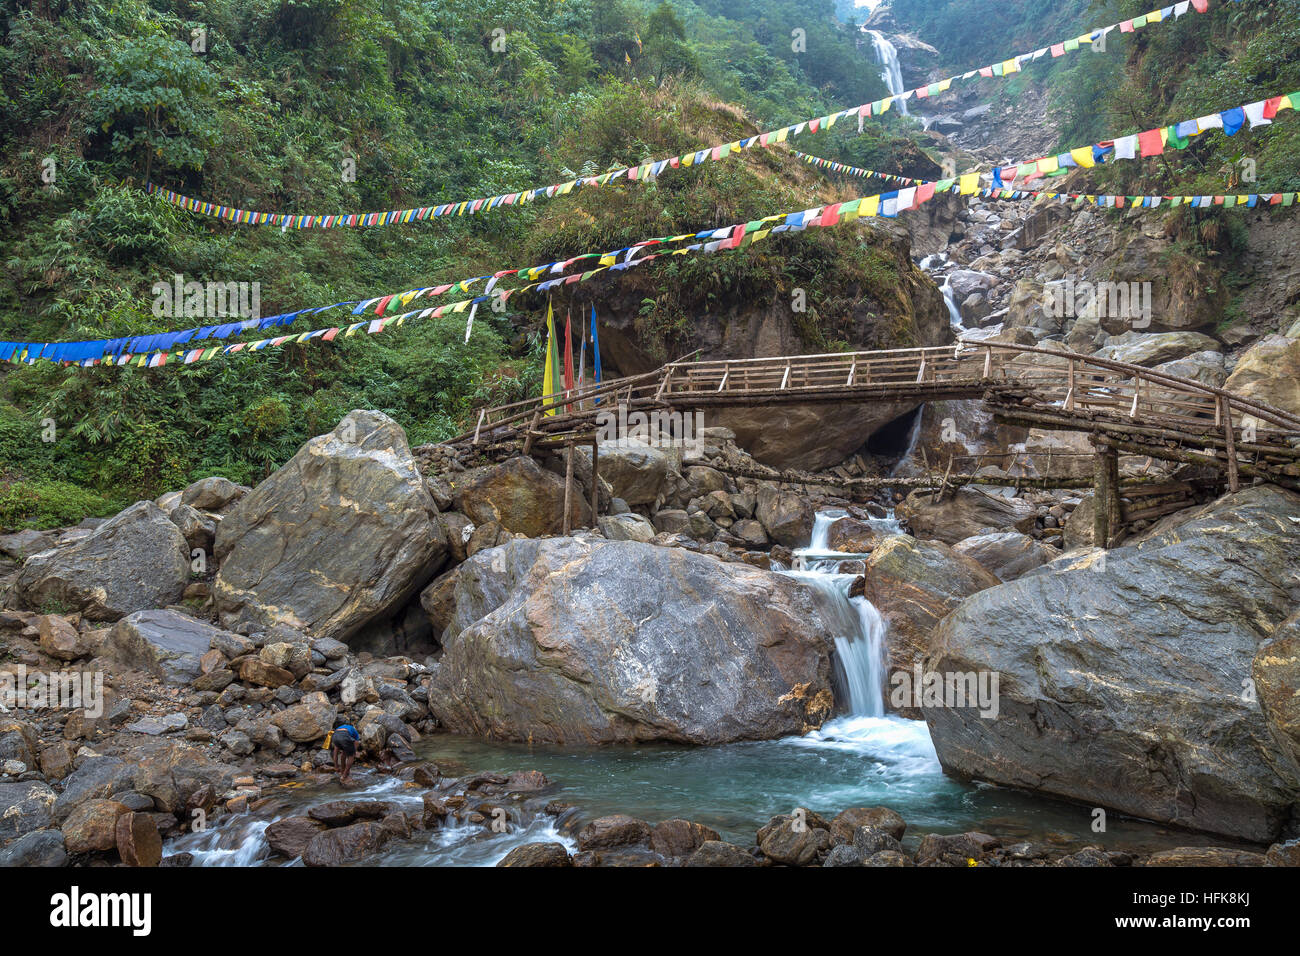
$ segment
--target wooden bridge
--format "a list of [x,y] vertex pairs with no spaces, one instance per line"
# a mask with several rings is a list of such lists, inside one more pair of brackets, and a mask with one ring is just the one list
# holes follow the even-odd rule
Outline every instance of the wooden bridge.
[[1097,540],[1108,541],[1119,516],[1117,456],[1120,452],[1212,468],[1226,477],[1227,488],[1236,492],[1244,479],[1269,481],[1300,491],[1300,416],[1202,383],[1139,366],[1056,349],[1003,343],[959,342],[951,346],[746,359],[700,361],[691,355],[650,372],[479,411],[475,429],[447,444],[530,453],[538,443],[549,447],[594,444],[598,416],[624,405],[629,411],[693,411],[724,407],[756,407],[825,402],[898,403],[980,398],[998,420],[1018,426],[1089,433],[1097,451],[1093,478],[1099,498],[1111,507],[1097,509]]

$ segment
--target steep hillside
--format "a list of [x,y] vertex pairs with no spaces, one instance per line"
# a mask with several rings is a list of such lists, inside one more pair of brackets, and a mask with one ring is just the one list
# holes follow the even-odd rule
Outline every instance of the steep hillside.
[[[522,0],[502,3],[353,0],[65,0],[32,5],[4,0],[0,40],[0,243],[0,339],[51,340],[138,334],[193,324],[154,314],[154,284],[184,280],[257,283],[263,315],[427,285],[603,248],[677,229],[700,229],[813,204],[832,192],[788,157],[759,159],[755,168],[683,170],[656,186],[607,191],[476,216],[391,228],[295,231],[232,226],[180,211],[140,189],[146,180],[207,200],[279,212],[361,211],[440,203],[560,181],[579,172],[638,162],[881,95],[883,88],[828,3],[797,7],[808,50],[795,54],[788,39],[796,5],[777,1],[750,5]],[[352,407],[376,408],[394,416],[418,443],[458,433],[471,408],[487,400],[512,400],[540,387],[542,302],[534,297],[502,313],[481,310],[470,343],[462,343],[463,322],[415,324],[394,334],[161,370],[0,368],[0,524],[59,523],[214,472],[254,482]],[[877,341],[884,331],[835,326],[829,317],[861,299],[910,340],[915,309],[887,292],[898,280],[877,270],[872,294],[857,262],[832,250],[862,246],[850,235],[773,241],[763,251],[638,273],[635,295],[664,302],[645,319],[650,329],[672,328],[718,291],[761,294],[765,310],[776,293],[764,276],[806,288],[813,308],[798,335],[810,343]],[[926,159],[881,126],[855,144],[853,155],[887,166],[895,155]],[[890,268],[912,269],[905,256],[890,252]],[[662,336],[652,333],[648,353],[660,354]]]

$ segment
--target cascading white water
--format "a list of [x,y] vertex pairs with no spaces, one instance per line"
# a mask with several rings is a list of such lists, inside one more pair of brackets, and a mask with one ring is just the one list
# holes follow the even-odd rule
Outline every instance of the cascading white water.
[[[877,59],[883,68],[881,78],[892,96],[900,97],[905,90],[901,73],[901,68],[895,47],[880,31],[869,29],[864,30],[871,38]],[[900,98],[895,101],[903,115],[908,115],[906,100]]]
[[[924,414],[924,405],[916,411],[909,433],[907,444],[903,453],[897,460],[891,469],[888,476],[892,478],[896,476],[901,468],[909,461],[916,447],[920,435]],[[901,530],[901,526],[895,521],[896,530]]]
[[[829,531],[832,524],[848,514],[840,509],[816,513],[809,547],[795,550],[795,569],[785,572],[824,594],[823,611],[834,630],[834,640],[839,681],[847,696],[850,714],[854,717],[882,718],[885,713],[883,696],[886,625],[876,608],[863,596],[850,597],[849,592],[858,575],[838,573],[836,569],[842,561],[860,559],[866,555],[829,550]],[[881,519],[869,519],[867,523],[887,534],[900,531],[899,523],[891,517]]]
[[966,331],[959,309],[955,301],[954,294],[949,281],[946,277],[944,282],[940,289],[949,313],[951,325],[955,331],[962,332]]

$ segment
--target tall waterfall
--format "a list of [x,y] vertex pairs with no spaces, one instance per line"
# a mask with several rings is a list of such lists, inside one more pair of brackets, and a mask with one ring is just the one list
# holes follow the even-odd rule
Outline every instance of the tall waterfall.
[[[879,30],[863,29],[871,38],[877,59],[883,68],[881,78],[892,96],[900,98],[905,89],[896,48]],[[909,115],[905,99],[898,98],[895,103],[904,115]]]
[[[841,562],[866,556],[829,550],[829,528],[835,521],[847,515],[843,510],[829,510],[816,514],[809,547],[795,550],[795,568],[787,573],[821,592],[824,597],[823,610],[835,631],[834,638],[837,683],[846,696],[851,715],[858,717],[883,717],[885,713],[883,694],[885,675],[885,623],[876,608],[864,596],[850,597],[848,592],[858,575],[837,572]],[[872,525],[888,533],[897,532],[899,528],[897,521],[886,518],[869,520]]]

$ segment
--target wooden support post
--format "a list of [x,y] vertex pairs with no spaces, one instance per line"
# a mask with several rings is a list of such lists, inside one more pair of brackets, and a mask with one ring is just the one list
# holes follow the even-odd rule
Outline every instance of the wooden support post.
[[1119,529],[1112,526],[1112,514],[1118,519],[1118,500],[1117,496],[1118,474],[1118,456],[1116,450],[1109,444],[1102,442],[1095,442],[1096,454],[1094,461],[1094,523],[1093,534],[1095,547],[1108,548],[1113,532]]
[[571,509],[573,484],[573,443],[571,438],[566,444],[565,449],[566,464],[563,507],[563,516],[562,533],[567,536],[571,529],[570,513]]
[[1227,398],[1220,395],[1219,401],[1224,428],[1228,473],[1229,489],[1230,493],[1237,493],[1240,489],[1240,479],[1236,448],[1235,434],[1232,422],[1231,408]]
[[592,518],[592,528],[598,527],[599,491],[598,439],[592,438],[592,457],[591,480],[590,499]]
[[524,444],[522,453],[525,457],[530,455],[535,433],[543,414],[540,410],[536,412],[531,420]]

